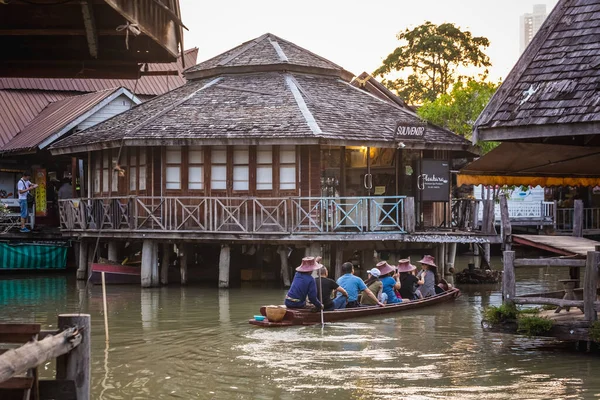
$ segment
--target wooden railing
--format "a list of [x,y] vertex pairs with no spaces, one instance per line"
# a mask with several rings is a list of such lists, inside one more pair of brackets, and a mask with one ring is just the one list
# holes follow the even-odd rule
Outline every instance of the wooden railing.
[[[600,304],[597,300],[598,264],[600,263],[600,251],[588,251],[586,259],[561,259],[557,258],[535,259],[515,259],[515,251],[506,251],[503,253],[504,263],[503,286],[502,290],[504,303],[527,304],[554,305],[561,308],[574,307],[583,309],[587,321],[591,322],[597,320],[597,312],[600,308]],[[515,268],[532,267],[542,267],[585,268],[582,290],[577,292],[581,292],[581,298],[567,298],[567,291],[562,292],[533,294],[516,296],[516,285]]]
[[[61,229],[68,231],[158,231],[251,234],[275,234],[364,233],[387,232],[405,233],[414,229],[414,218],[406,215],[414,212],[414,207],[405,207],[408,198],[401,196],[371,197],[335,197],[331,198],[305,197],[265,198],[245,197],[141,197],[134,196],[102,198],[60,200],[59,204]],[[408,203],[414,205],[414,200]]]
[[[577,225],[575,221],[575,208],[558,208],[556,215],[556,231],[564,233],[571,233]],[[600,233],[600,208],[583,208],[583,212],[582,229],[584,234],[596,234]]]

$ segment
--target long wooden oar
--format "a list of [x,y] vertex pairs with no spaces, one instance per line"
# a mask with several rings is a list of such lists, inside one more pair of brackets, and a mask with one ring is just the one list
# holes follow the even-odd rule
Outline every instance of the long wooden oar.
[[319,282],[319,291],[321,306],[320,313],[321,319],[321,323],[323,329],[324,327],[324,318],[323,301],[322,284],[321,269],[320,267],[318,272]]

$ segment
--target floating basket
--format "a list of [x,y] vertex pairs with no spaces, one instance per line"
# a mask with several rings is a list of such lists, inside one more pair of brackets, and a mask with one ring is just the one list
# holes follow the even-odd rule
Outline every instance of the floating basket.
[[278,322],[282,321],[286,313],[287,309],[285,306],[267,306],[266,309],[266,315],[267,319],[271,322]]

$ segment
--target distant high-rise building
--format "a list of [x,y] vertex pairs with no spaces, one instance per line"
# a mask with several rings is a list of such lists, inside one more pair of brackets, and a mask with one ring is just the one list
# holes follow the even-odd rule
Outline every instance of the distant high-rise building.
[[546,18],[547,17],[546,6],[545,4],[537,4],[533,6],[533,13],[526,13],[520,17],[520,52],[522,53],[531,41],[539,29]]

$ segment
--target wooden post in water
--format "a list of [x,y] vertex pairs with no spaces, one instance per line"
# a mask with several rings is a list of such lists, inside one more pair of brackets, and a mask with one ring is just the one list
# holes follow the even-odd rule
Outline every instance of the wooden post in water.
[[76,391],[78,400],[90,400],[91,364],[91,319],[89,314],[62,314],[58,316],[58,325],[59,329],[76,326],[81,332],[82,336],[82,340],[80,344],[68,353],[58,358],[56,362],[56,378],[60,380],[73,380],[75,383]]
[[158,287],[160,283],[158,259],[158,253],[159,245],[157,241],[153,241],[152,251],[151,253],[152,257],[151,266],[151,287]]
[[504,274],[503,275],[503,288],[502,292],[503,296],[503,301],[506,303],[512,303],[515,297],[516,293],[515,270],[514,265],[515,255],[515,251],[504,251],[503,254]]
[[108,257],[107,257],[109,261],[118,261],[118,242],[116,241],[112,241],[108,242]]
[[574,205],[573,229],[573,235],[571,236],[578,237],[583,237],[583,221],[584,217],[583,200],[575,200]]
[[141,286],[145,288],[151,287],[153,282],[152,276],[154,268],[152,264],[156,259],[153,253],[156,251],[156,247],[155,243],[151,240],[144,240],[142,249],[141,272]]
[[87,242],[82,241],[79,246],[78,269],[76,275],[78,280],[87,280],[88,256],[88,250],[89,246]]
[[334,265],[334,279],[337,279],[342,276],[342,269],[341,267],[344,262],[343,255],[343,244],[338,242],[335,246],[335,251],[333,263]]
[[288,261],[288,251],[286,246],[278,246],[277,251],[280,257],[281,269],[280,268],[283,285],[286,287],[290,287],[291,283],[290,278],[290,273]]
[[181,246],[178,245],[178,250],[180,254],[180,280],[182,285],[186,285],[187,283],[187,278],[188,256],[188,248],[185,244],[181,244]]
[[219,288],[229,288],[230,266],[230,245],[222,245],[221,248],[219,262]]
[[406,197],[403,202],[404,204],[404,211],[403,215],[404,223],[404,228],[407,233],[414,233],[416,229],[415,205],[415,201],[414,197]]
[[448,244],[448,251],[447,272],[445,278],[447,282],[453,285],[454,283],[455,263],[457,247],[457,243],[456,242]]
[[600,250],[599,246],[596,246],[596,251],[591,251],[587,252],[586,265],[584,279],[583,295],[585,319],[590,322],[597,321],[597,314],[594,306],[596,301],[597,295],[598,269],[598,265],[600,262]]
[[162,254],[160,274],[160,282],[163,286],[168,284],[168,276],[170,261],[171,254],[172,244],[163,244],[162,249]]
[[482,245],[483,251],[483,263],[481,263],[485,265],[485,268],[487,268],[491,269],[491,244],[489,243],[485,243]]
[[471,223],[470,221],[471,227],[469,227],[473,230],[477,230],[479,226],[479,214],[480,201],[478,200],[473,200],[473,204],[471,216]]
[[504,250],[510,251],[512,247],[511,241],[512,241],[511,233],[512,235],[512,229],[510,221],[508,206],[508,201],[505,195],[501,193],[500,198],[500,203],[501,225],[501,231],[502,241],[504,246]]

